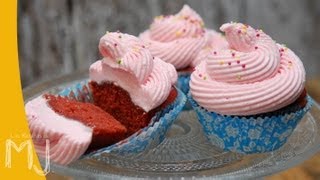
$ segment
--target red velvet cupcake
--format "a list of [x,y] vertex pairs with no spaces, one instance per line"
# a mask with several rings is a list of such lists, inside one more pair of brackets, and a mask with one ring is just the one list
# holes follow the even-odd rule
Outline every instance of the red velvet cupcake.
[[153,57],[142,41],[135,37],[127,34],[117,33],[108,33],[100,39],[99,47],[100,51],[104,58],[91,65],[90,70],[90,80],[89,85],[92,93],[94,104],[98,106],[113,116],[123,124],[128,129],[127,136],[131,135],[147,125],[155,114],[157,112],[167,105],[171,103],[175,100],[177,94],[176,90],[172,85],[176,82],[177,76],[174,67],[170,64],[164,62],[158,58]]

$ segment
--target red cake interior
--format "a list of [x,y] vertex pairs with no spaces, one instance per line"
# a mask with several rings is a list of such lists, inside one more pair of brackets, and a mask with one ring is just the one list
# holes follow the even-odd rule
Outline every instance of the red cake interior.
[[103,83],[99,84],[93,81],[89,83],[93,96],[94,104],[98,106],[110,114],[123,124],[128,130],[126,135],[129,136],[142,128],[147,126],[153,116],[160,110],[173,102],[177,96],[177,92],[175,88],[172,88],[170,94],[164,103],[158,107],[146,113],[141,107],[135,105],[131,100],[129,93],[120,87],[108,82]]
[[182,69],[179,69],[178,72],[182,73],[186,72],[184,73],[192,73],[194,71],[194,67],[190,66],[186,67]]
[[307,96],[307,92],[305,88],[299,97],[294,103],[298,103],[301,108],[305,107],[305,106],[307,103],[307,99],[305,97]]
[[127,131],[126,127],[119,122],[112,116],[100,108],[90,103],[79,102],[75,100],[71,100],[67,98],[47,94],[43,96],[48,100],[49,106],[57,113],[66,117],[72,119],[82,122],[83,124],[92,128],[93,132],[92,141],[88,149],[89,151],[92,150],[110,145],[115,143],[125,138]]

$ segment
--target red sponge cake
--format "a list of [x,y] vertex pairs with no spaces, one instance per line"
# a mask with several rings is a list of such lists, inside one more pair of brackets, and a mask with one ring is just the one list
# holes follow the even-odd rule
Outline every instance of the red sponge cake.
[[132,102],[128,93],[120,87],[115,85],[112,83],[107,83],[107,82],[100,84],[96,82],[90,82],[90,88],[93,94],[94,104],[98,106],[102,109],[110,114],[123,124],[128,130],[127,135],[129,136],[144,127],[147,126],[151,119],[155,114],[158,111],[170,104],[176,99],[177,93],[173,87],[167,99],[158,107],[148,112],[146,112],[141,108]]
[[95,149],[108,146],[117,142],[125,138],[127,131],[125,127],[112,116],[98,107],[90,103],[86,103],[80,102],[63,97],[56,96],[47,94],[45,97],[48,101],[49,106],[57,113],[68,118],[76,120],[81,122],[85,125],[93,129],[92,140],[89,149]]

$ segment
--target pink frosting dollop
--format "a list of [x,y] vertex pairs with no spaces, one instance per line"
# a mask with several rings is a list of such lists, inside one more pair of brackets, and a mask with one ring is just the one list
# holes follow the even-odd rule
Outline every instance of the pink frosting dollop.
[[205,36],[207,41],[205,46],[202,49],[197,55],[195,59],[191,62],[191,66],[194,67],[195,67],[203,60],[210,54],[208,53],[214,53],[218,50],[229,49],[229,47],[228,42],[227,42],[225,37],[220,33],[215,31],[215,30],[210,29],[206,29],[205,32],[206,32]]
[[150,29],[140,34],[141,39],[147,42],[148,47],[153,55],[160,58],[166,62],[170,63],[174,65],[176,69],[182,69],[188,67],[205,44],[206,42],[204,23],[200,16],[193,10],[187,5],[184,5],[180,12],[175,15],[162,16],[156,17],[150,27]]
[[97,61],[90,66],[90,79],[99,83],[107,82],[111,82],[119,86],[128,92],[133,103],[143,109],[147,112],[155,108],[160,105],[165,101],[177,79],[177,74],[174,66],[161,60],[161,59],[152,56],[149,50],[141,40],[134,36],[117,32],[112,33],[108,33],[100,39],[99,49],[104,58],[101,60]]
[[291,50],[284,46],[278,44],[261,30],[256,30],[249,26],[239,23],[228,23],[221,26],[221,30],[225,32],[226,38],[231,49],[218,51],[216,54],[211,54],[197,66],[191,76],[190,89],[192,96],[200,105],[208,110],[227,115],[253,115],[262,113],[275,111],[292,103],[298,98],[304,89],[305,79],[305,69],[300,59]]

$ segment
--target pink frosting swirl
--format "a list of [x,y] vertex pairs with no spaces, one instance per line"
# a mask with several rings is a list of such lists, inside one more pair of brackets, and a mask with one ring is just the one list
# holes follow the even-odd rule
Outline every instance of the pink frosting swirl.
[[194,67],[195,67],[211,53],[215,53],[215,51],[229,48],[229,45],[225,37],[221,34],[213,30],[207,29],[205,30],[206,34],[206,39],[207,41],[206,46],[203,47],[203,48],[198,54],[195,59],[191,62],[191,66]]
[[147,42],[148,42],[148,47],[153,55],[158,57],[165,61],[174,65],[176,69],[182,69],[189,66],[199,52],[206,43],[205,33],[203,20],[201,18],[197,13],[188,6],[186,4],[179,13],[175,15],[163,16],[156,17],[150,27],[150,29],[144,32],[139,37]]
[[219,51],[215,54],[211,54],[197,66],[195,72],[192,73],[190,83],[191,93],[194,99],[203,107],[210,111],[228,115],[251,115],[274,111],[286,106],[295,101],[303,91],[305,80],[305,69],[300,59],[289,49],[281,45],[275,43],[270,37],[260,30],[256,30],[249,26],[238,23],[230,23],[222,25],[220,29],[225,32],[227,41],[232,50],[223,50]]
[[172,86],[177,81],[177,74],[174,67],[170,64],[164,62],[157,57],[153,57],[142,41],[135,37],[127,34],[117,33],[108,33],[100,39],[99,50],[104,57],[103,59],[92,64],[90,68],[90,79],[99,83],[104,82],[112,82],[118,85],[128,92],[131,98],[132,102],[139,106],[147,112],[163,103],[170,93]]

